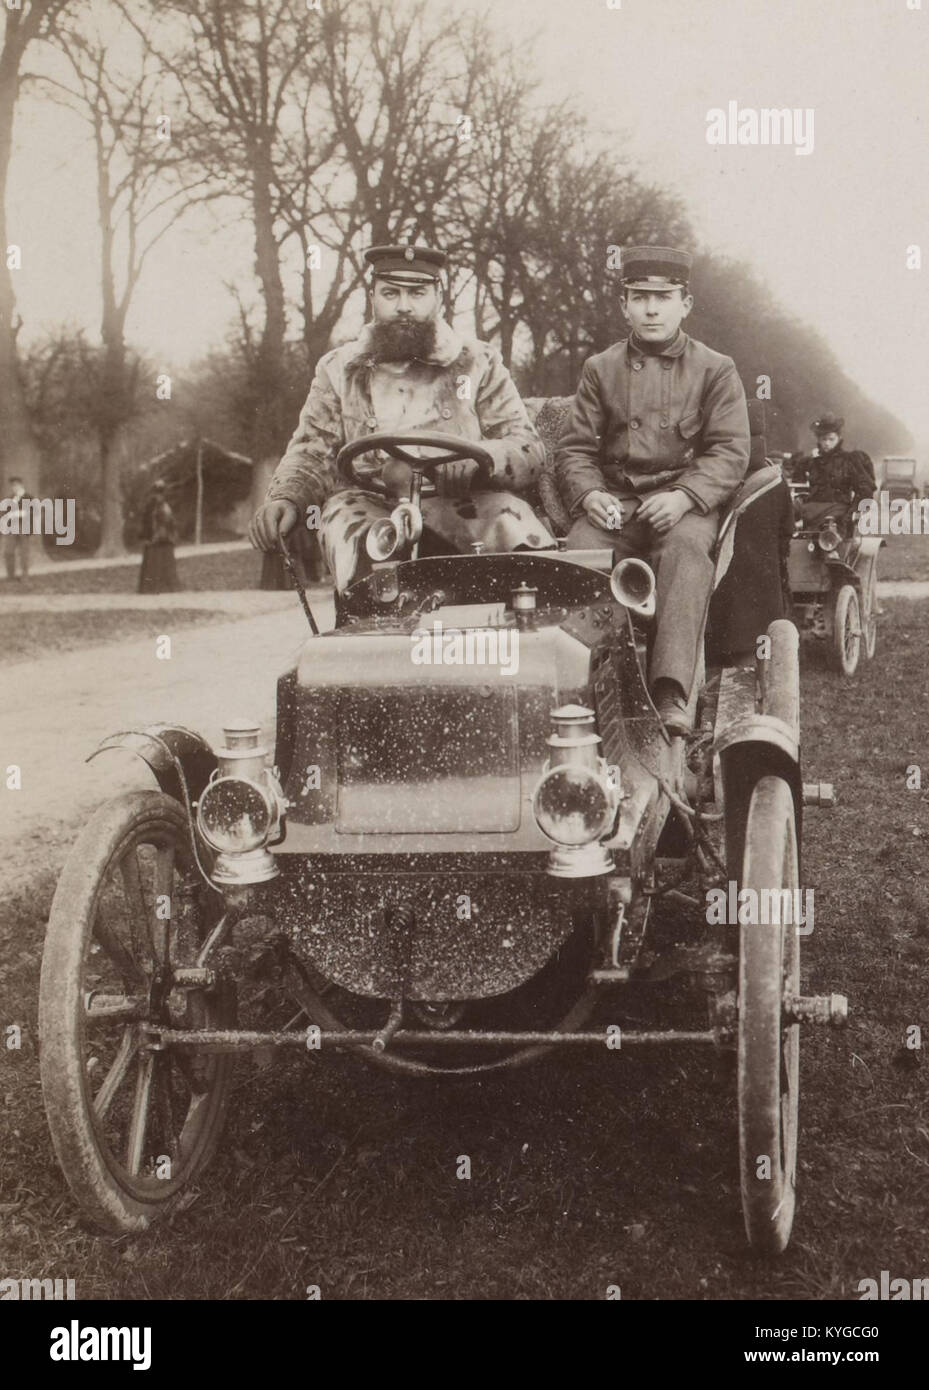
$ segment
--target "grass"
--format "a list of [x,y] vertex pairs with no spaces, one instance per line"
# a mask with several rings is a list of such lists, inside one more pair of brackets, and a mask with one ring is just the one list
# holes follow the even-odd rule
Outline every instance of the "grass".
[[[173,632],[182,627],[216,623],[217,615],[209,610],[180,608],[176,609],[110,609],[95,611],[0,613],[0,647],[7,662],[25,661],[87,646],[99,646],[102,640],[109,642],[129,641],[149,636],[153,638],[167,631]],[[105,624],[105,637],[101,637],[101,619]]]
[[879,578],[883,580],[902,580],[929,581],[929,536],[911,535],[913,536],[891,536],[886,538],[886,545],[881,549],[878,562]]
[[[0,1021],[25,1024],[22,1051],[0,1051],[0,1274],[11,1277],[74,1277],[79,1298],[298,1299],[315,1283],[325,1299],[604,1299],[608,1283],[621,1285],[623,1299],[850,1299],[864,1277],[925,1274],[929,1113],[924,1066],[903,1045],[908,1024],[928,1032],[927,790],[907,790],[905,769],[921,762],[929,790],[924,724],[929,618],[925,605],[888,601],[876,660],[851,683],[826,672],[817,649],[803,645],[804,779],[835,781],[840,799],[835,810],[805,813],[803,886],[815,889],[815,929],[802,943],[804,990],[848,993],[852,1017],[846,1033],[803,1033],[799,1197],[793,1241],[781,1260],[767,1265],[747,1253],[741,1228],[733,1083],[709,1057],[684,1049],[557,1057],[529,1069],[476,1081],[396,1079],[347,1058],[318,1062],[294,1055],[263,1069],[241,1061],[223,1144],[185,1211],[141,1237],[112,1239],[83,1228],[53,1157],[44,1120],[36,1056],[36,1000],[39,954],[54,878],[51,864],[38,872],[30,893],[9,904],[0,927]],[[647,1013],[661,996],[659,985],[638,988],[630,1010]],[[455,1177],[461,1154],[471,1158],[471,1180]]]
[[[139,560],[133,560],[126,563],[97,569],[69,569],[63,562],[60,569],[11,581],[4,576],[0,581],[0,600],[5,595],[81,593],[136,593],[139,571]],[[197,591],[251,589],[258,588],[261,573],[262,555],[248,548],[239,550],[215,552],[199,556],[180,556],[177,561],[180,582],[184,589]]]

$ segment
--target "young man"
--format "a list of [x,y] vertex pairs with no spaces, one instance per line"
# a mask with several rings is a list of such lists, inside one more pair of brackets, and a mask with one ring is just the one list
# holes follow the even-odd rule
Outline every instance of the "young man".
[[846,450],[841,435],[845,420],[829,412],[812,422],[811,428],[817,439],[817,445],[810,455],[794,460],[790,481],[809,484],[809,493],[801,507],[804,526],[817,526],[830,514],[846,532],[850,531],[852,514],[860,501],[875,494],[876,483],[872,461],[864,451]]
[[691,727],[688,706],[714,573],[712,554],[722,509],[745,476],[750,453],[750,431],[744,392],[733,361],[687,336],[680,326],[694,306],[688,283],[692,257],[684,251],[662,247],[630,247],[622,255],[622,309],[632,334],[586,361],[554,462],[562,497],[574,521],[568,536],[568,548],[612,547],[618,558],[633,555],[648,559],[657,570],[656,623],[648,676],[655,706],[670,735],[684,735]]
[[448,261],[443,252],[420,246],[380,246],[364,253],[372,272],[370,291],[372,319],[358,339],[321,357],[295,433],[271,481],[266,500],[251,524],[249,535],[256,548],[272,551],[313,506],[321,508],[320,536],[323,553],[339,592],[370,569],[363,543],[372,521],[390,513],[396,497],[408,495],[410,467],[379,455],[360,456],[359,466],[383,481],[391,496],[348,486],[335,474],[334,461],[344,443],[373,433],[430,430],[481,442],[494,457],[494,476],[471,491],[479,467],[469,459],[436,469],[437,495],[422,499],[424,525],[446,552],[468,551],[471,541],[482,541],[490,551],[554,547],[555,542],[527,502],[515,495],[533,483],[544,461],[544,448],[497,350],[484,343],[459,336],[442,318],[441,275]]

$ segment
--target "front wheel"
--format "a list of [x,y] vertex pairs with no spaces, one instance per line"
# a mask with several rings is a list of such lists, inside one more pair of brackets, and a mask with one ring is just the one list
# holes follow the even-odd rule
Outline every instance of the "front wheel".
[[[756,913],[756,922],[740,926],[738,1061],[738,1105],[741,1197],[746,1234],[753,1249],[766,1254],[781,1254],[790,1238],[795,1202],[799,1080],[799,1025],[784,1022],[784,995],[799,995],[799,937],[793,909],[799,885],[795,808],[791,789],[783,779],[771,776],[760,779],[753,791],[747,819],[741,890],[750,889],[749,901],[769,908]],[[783,890],[791,892],[790,911]]]
[[43,956],[39,1004],[42,1091],[53,1144],[68,1184],[88,1219],[115,1234],[143,1230],[155,1216],[168,1212],[210,1156],[223,1126],[232,1058],[147,1046],[145,1023],[188,1028],[223,1027],[232,1022],[218,997],[201,988],[178,987],[174,970],[193,965],[216,910],[193,865],[186,816],[176,802],[158,791],[123,794],[102,806],[86,825],[66,861],[53,899]]
[[831,643],[829,651],[829,665],[849,678],[855,674],[860,658],[862,631],[860,606],[857,592],[851,584],[840,586],[832,600]]

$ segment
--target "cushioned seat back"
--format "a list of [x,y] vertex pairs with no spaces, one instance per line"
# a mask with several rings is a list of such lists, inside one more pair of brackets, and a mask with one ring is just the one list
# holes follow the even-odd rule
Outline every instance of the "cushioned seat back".
[[539,492],[544,510],[556,535],[565,535],[570,528],[571,520],[561,499],[554,470],[554,456],[556,447],[573,401],[572,396],[546,398],[527,398],[524,403],[530,418],[535,425],[545,445],[546,459],[539,480]]

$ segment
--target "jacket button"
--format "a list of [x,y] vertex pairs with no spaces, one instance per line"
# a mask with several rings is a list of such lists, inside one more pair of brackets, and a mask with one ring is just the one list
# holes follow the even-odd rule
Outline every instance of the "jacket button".
[[662,417],[660,421],[660,427],[663,429],[668,427],[669,422],[666,417]]
[[670,370],[673,365],[671,361],[667,360],[663,360],[661,364],[663,370]]
[[633,370],[638,371],[642,369],[642,363],[638,360],[634,360],[632,364]]
[[452,414],[451,410],[447,408],[442,410],[442,418],[447,420],[451,418]]
[[376,429],[377,421],[375,417],[368,417],[365,422],[367,428],[372,430]]
[[636,417],[630,421],[630,427],[633,429],[638,429],[640,426],[640,422]]

